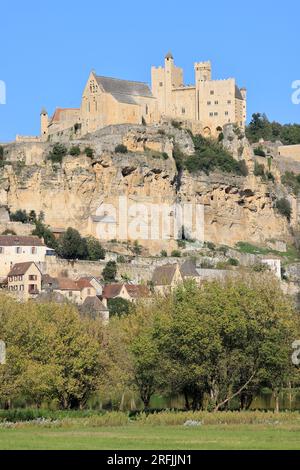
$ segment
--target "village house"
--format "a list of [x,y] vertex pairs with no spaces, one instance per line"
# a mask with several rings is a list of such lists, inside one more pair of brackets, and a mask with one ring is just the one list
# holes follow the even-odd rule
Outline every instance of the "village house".
[[36,264],[32,262],[27,262],[23,263],[18,263],[13,266],[8,275],[7,280],[7,288],[9,293],[11,293],[21,301],[27,301],[30,299],[34,298],[41,292],[42,282],[42,275],[40,270]]
[[80,308],[81,314],[86,315],[96,320],[101,320],[105,324],[109,324],[109,310],[107,304],[107,299],[103,298],[102,300],[97,296],[92,297],[87,297]]
[[16,264],[27,262],[33,262],[37,264],[45,262],[46,255],[54,252],[45,245],[43,240],[33,236],[22,236],[6,235],[4,236],[0,236],[0,278],[5,278],[8,274],[12,267]]
[[89,297],[93,297],[102,294],[98,294],[101,292],[101,284],[97,285],[96,282],[96,278],[81,278],[77,280],[66,278],[53,278],[48,275],[44,275],[42,278],[42,288],[43,292],[51,292],[62,295],[68,300],[79,305],[83,304],[85,300]]
[[184,280],[178,263],[173,264],[168,264],[160,266],[155,269],[152,277],[152,281],[155,291],[159,294],[163,295],[169,292],[177,287]]
[[152,296],[148,287],[143,285],[119,284],[110,284],[105,286],[103,290],[102,297],[108,300],[119,298],[121,298],[130,302],[134,303],[140,300],[144,299],[148,299]]

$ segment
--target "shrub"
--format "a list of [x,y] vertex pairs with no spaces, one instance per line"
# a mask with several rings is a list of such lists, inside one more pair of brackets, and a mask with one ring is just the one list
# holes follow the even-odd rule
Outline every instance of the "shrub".
[[69,152],[71,156],[79,156],[81,153],[80,147],[78,146],[73,146],[72,148],[71,146],[70,152]]
[[65,156],[67,155],[68,151],[68,150],[64,144],[56,143],[52,148],[48,156],[48,160],[49,160],[53,163],[57,163],[61,164],[64,157]]
[[165,152],[164,153],[163,151],[162,156],[164,160],[168,160],[169,158],[168,154]]
[[205,245],[209,250],[214,251],[216,250],[216,245],[214,243],[210,242],[206,242]]
[[292,210],[290,202],[285,198],[280,198],[282,199],[277,200],[276,204],[276,208],[280,214],[287,218],[288,220],[289,221],[290,221],[292,212]]
[[254,149],[254,154],[257,156],[266,157],[266,154],[262,147],[263,146],[260,146]]
[[231,266],[239,266],[239,261],[237,259],[231,258],[228,260],[228,264]]
[[282,176],[281,180],[282,184],[291,189],[293,193],[297,196],[299,194],[300,190],[300,174],[297,175],[293,172],[288,172],[288,171]]
[[94,149],[93,149],[90,147],[86,147],[85,149],[85,153],[87,157],[93,159],[94,157],[95,152]]
[[125,264],[126,262],[126,260],[124,256],[123,255],[119,255],[117,258],[117,263],[121,264]]
[[16,232],[10,229],[6,229],[2,234],[4,236],[10,235],[15,236],[17,235]]
[[254,174],[256,177],[260,177],[265,178],[265,170],[264,165],[260,164],[257,162],[255,162],[254,170]]
[[173,250],[171,254],[171,257],[177,258],[181,258],[181,252],[178,250]]
[[113,299],[108,300],[108,306],[110,314],[111,317],[116,316],[121,316],[128,315],[128,314],[130,310],[130,302],[125,299],[121,298],[117,298]]
[[128,149],[127,146],[126,146],[122,144],[118,145],[117,145],[115,149],[115,152],[118,153],[124,154],[128,153]]
[[26,211],[27,210],[18,210],[14,213],[11,213],[10,216],[10,220],[14,222],[20,222],[24,224],[27,223],[29,223],[29,216]]
[[162,250],[161,253],[161,257],[166,258],[168,255],[166,250]]
[[111,283],[116,281],[117,271],[117,263],[113,261],[109,261],[106,265],[104,269],[102,274],[103,280],[107,283]]
[[177,243],[178,243],[178,247],[182,249],[185,249],[186,247],[186,242],[183,240],[178,240]]
[[87,250],[88,260],[93,261],[104,260],[106,255],[106,253],[104,249],[98,240],[93,237],[88,237],[87,239],[86,237],[86,242]]
[[171,124],[174,128],[179,129],[180,129],[181,131],[182,127],[181,123],[175,120],[173,120],[172,119]]

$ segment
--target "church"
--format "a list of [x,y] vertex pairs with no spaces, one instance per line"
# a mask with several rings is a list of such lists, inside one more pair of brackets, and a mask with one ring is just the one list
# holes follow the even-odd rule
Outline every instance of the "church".
[[195,82],[192,86],[184,84],[183,69],[175,65],[172,53],[168,53],[165,58],[164,66],[152,67],[151,74],[152,81],[151,88],[147,83],[125,80],[97,75],[95,71],[91,72],[83,92],[80,108],[57,108],[50,119],[45,108],[41,113],[41,140],[47,140],[52,136],[61,135],[73,129],[77,135],[82,136],[96,131],[107,126],[121,124],[155,124],[167,119],[198,125],[198,129],[207,137],[217,135],[222,129],[225,124],[234,123],[241,128],[245,128],[247,109],[247,92],[245,88],[239,88],[234,78],[222,80],[213,80],[211,62],[205,62],[195,63]]

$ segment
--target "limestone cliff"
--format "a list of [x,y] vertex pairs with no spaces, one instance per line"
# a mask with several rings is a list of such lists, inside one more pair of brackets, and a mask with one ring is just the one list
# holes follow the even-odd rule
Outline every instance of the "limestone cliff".
[[[28,211],[44,212],[46,223],[53,228],[66,228],[70,226],[76,228],[84,235],[95,234],[92,225],[92,218],[100,214],[99,209],[104,204],[117,204],[119,196],[127,196],[129,201],[136,201],[147,205],[153,203],[157,204],[179,202],[196,202],[205,205],[205,239],[220,244],[233,245],[240,241],[264,244],[267,240],[272,239],[291,241],[291,228],[286,218],[281,216],[274,208],[274,202],[279,195],[285,193],[279,182],[265,182],[253,175],[253,157],[246,140],[233,138],[225,141],[237,158],[242,158],[247,161],[249,172],[248,177],[236,176],[227,173],[189,174],[186,170],[179,175],[172,154],[176,144],[183,154],[190,155],[194,152],[193,143],[189,133],[169,125],[148,127],[140,126],[116,126],[105,129],[78,142],[74,141],[68,145],[79,145],[82,151],[88,146],[95,150],[94,160],[82,155],[78,157],[65,156],[61,166],[52,164],[47,159],[51,145],[47,143],[31,144],[12,144],[5,147],[6,164],[0,171],[0,206],[6,206],[12,212],[22,208]],[[168,242],[152,241],[144,242],[152,254],[159,253],[162,248],[176,248],[176,241]],[[128,153],[123,154],[115,153],[116,146],[122,143],[128,147]],[[296,209],[296,201],[288,196]],[[293,224],[298,221],[294,217]]]

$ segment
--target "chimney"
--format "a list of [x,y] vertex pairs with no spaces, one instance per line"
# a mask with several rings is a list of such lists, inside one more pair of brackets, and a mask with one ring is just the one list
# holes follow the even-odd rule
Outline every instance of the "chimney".
[[108,306],[107,298],[103,297],[102,298],[102,302],[105,308],[109,307]]

